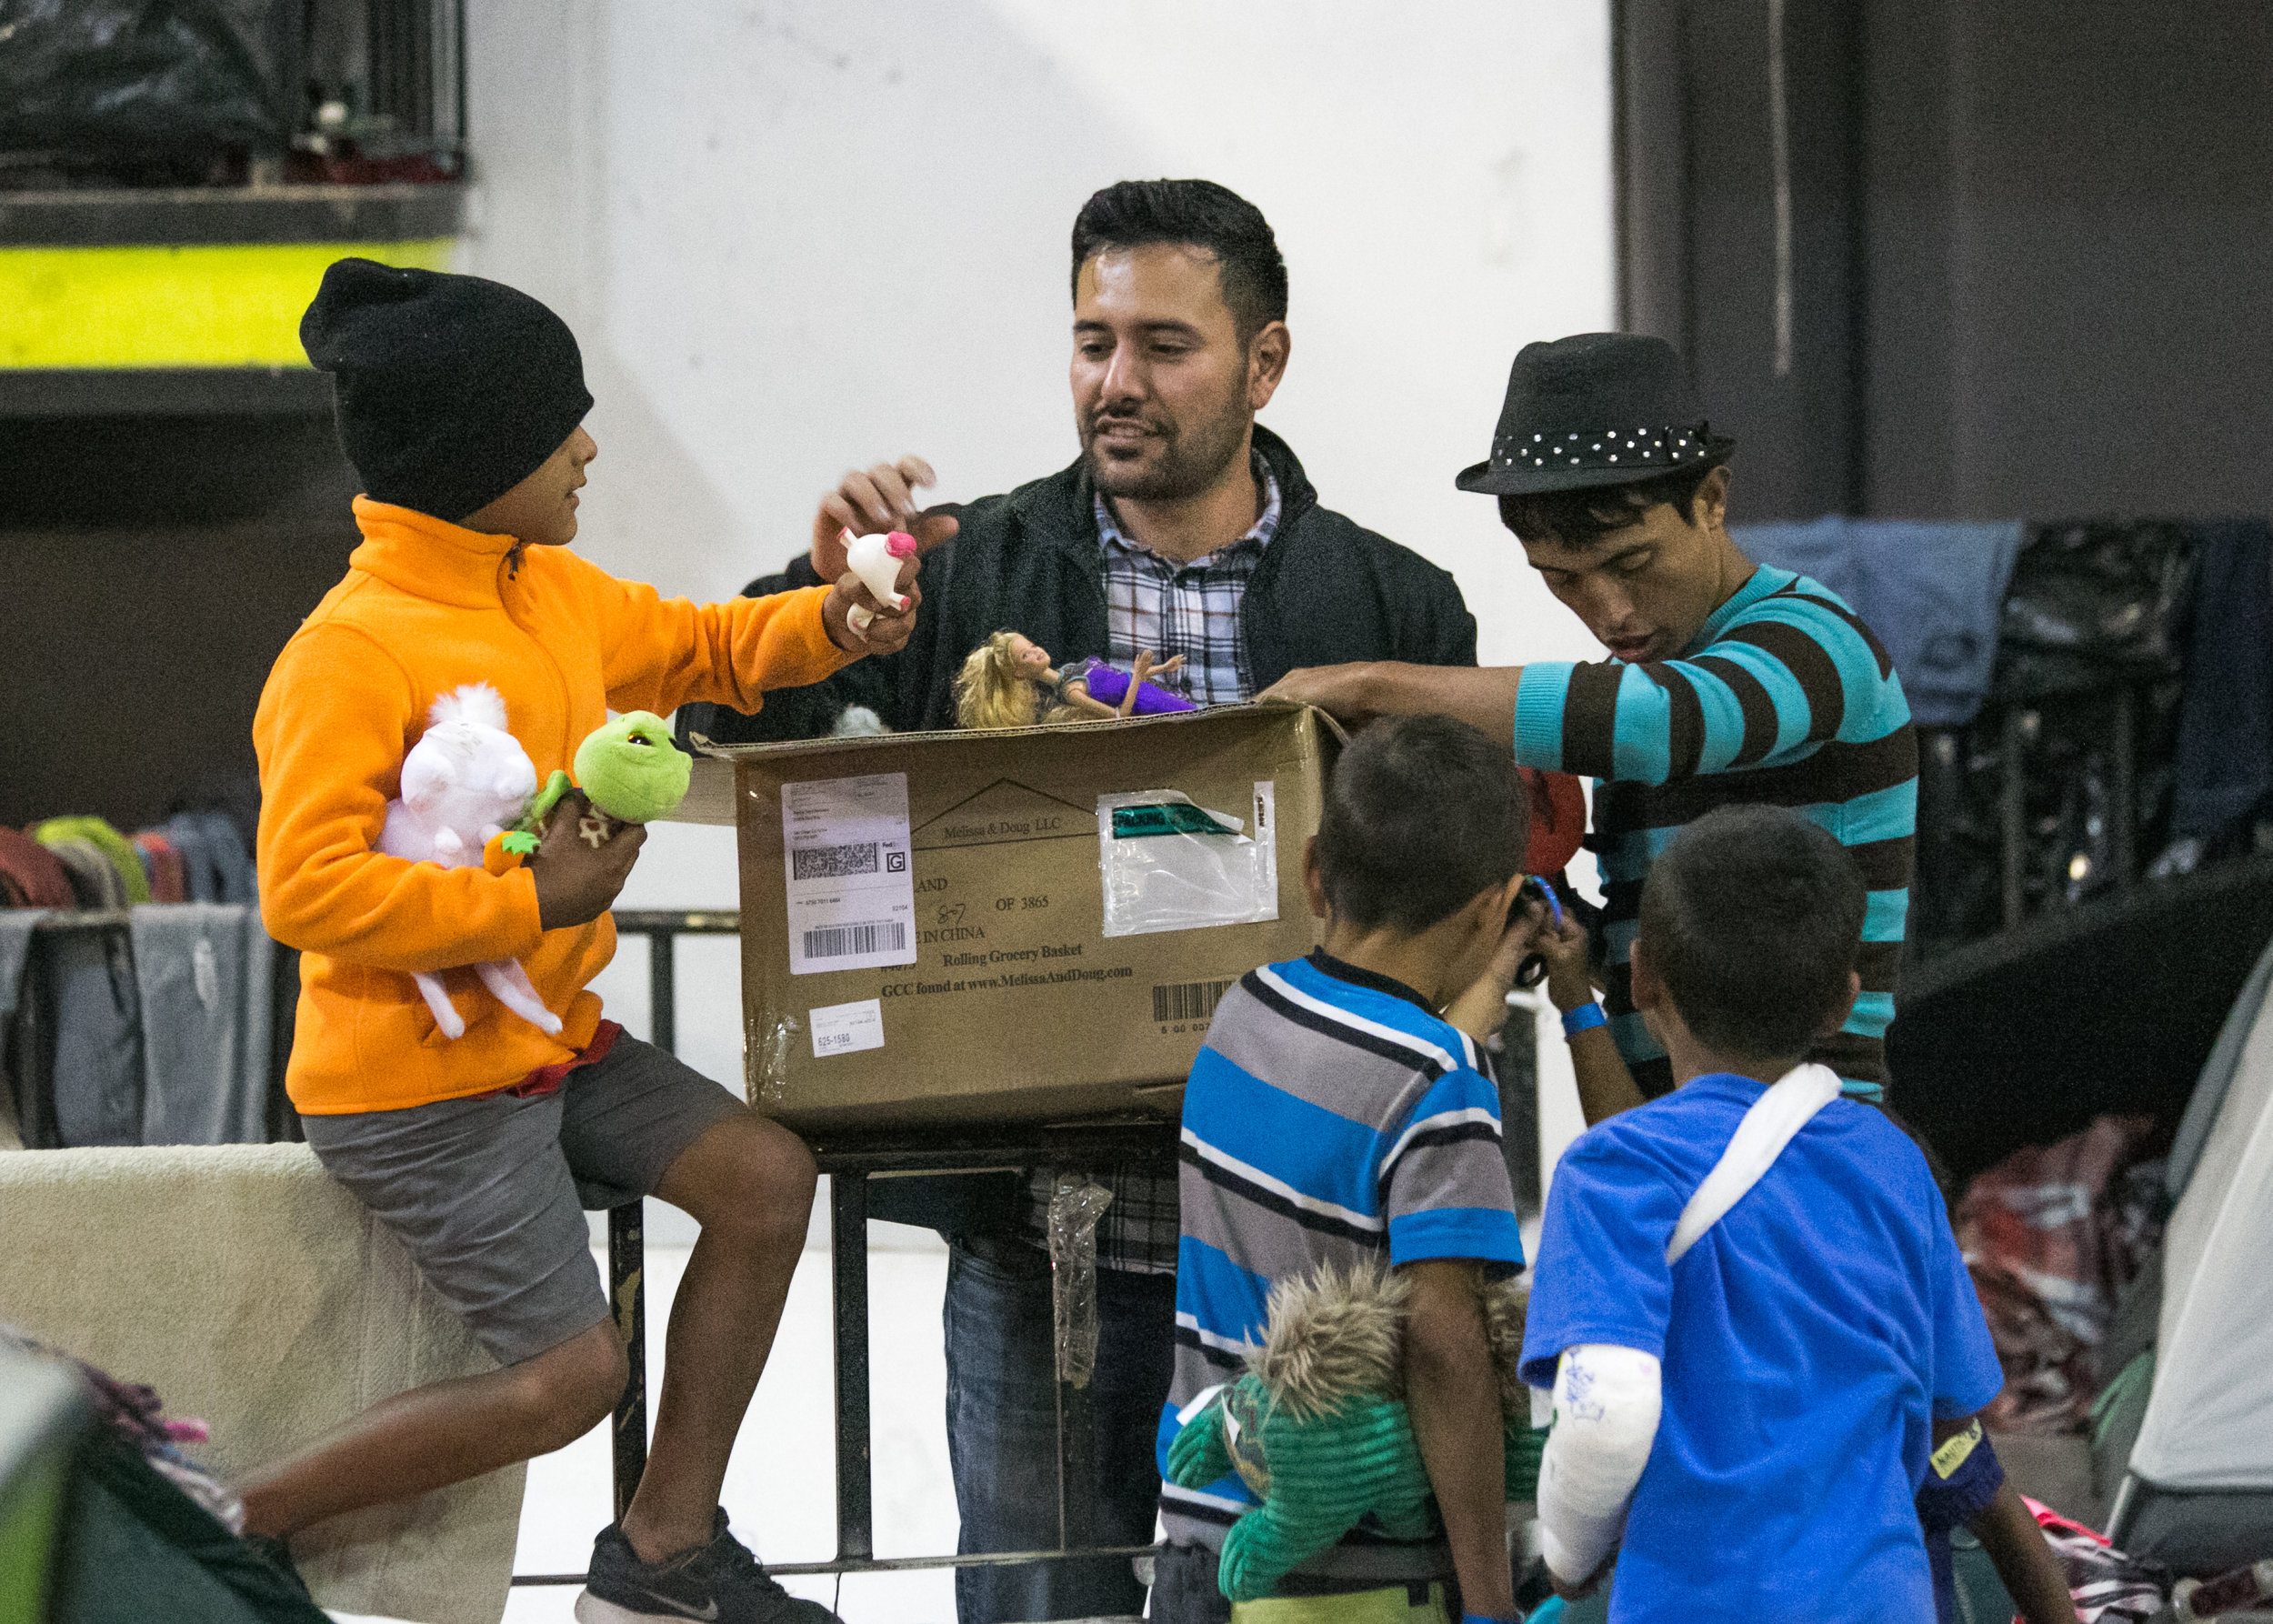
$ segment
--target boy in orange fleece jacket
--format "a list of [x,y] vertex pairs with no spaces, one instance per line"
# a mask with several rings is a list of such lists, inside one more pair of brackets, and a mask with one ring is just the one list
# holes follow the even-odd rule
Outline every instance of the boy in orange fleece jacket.
[[[573,803],[526,865],[491,848],[486,865],[449,869],[377,853],[385,810],[436,697],[477,681],[494,687],[541,783],[613,709],[666,712],[694,699],[754,710],[766,689],[814,683],[864,654],[898,648],[912,629],[914,560],[903,568],[904,610],[884,606],[849,575],[836,585],[702,607],[614,578],[567,550],[595,442],[580,425],[590,406],[575,337],[541,303],[495,283],[344,259],[331,266],[301,328],[312,361],[334,374],[341,438],[366,488],[355,506],[363,544],[275,664],[255,721],[264,796],[258,860],[264,920],[276,938],[303,950],[303,987],[287,1085],[315,1154],[395,1233],[502,1368],[396,1396],[245,1485],[248,1530],[270,1541],[349,1509],[415,1496],[566,1445],[608,1415],[626,1380],[626,1363],[590,1252],[583,1211],[656,1194],[702,1224],[670,1320],[664,1388],[647,1469],[620,1523],[601,1531],[576,1617],[587,1624],[647,1619],[829,1620],[828,1609],[787,1596],[730,1535],[716,1502],[731,1445],[770,1348],[806,1228],[816,1169],[803,1144],[668,1055],[619,1033],[586,986],[613,956],[612,905],[645,836],[630,826],[596,848],[576,837]],[[505,1009],[464,966],[516,959],[563,1029],[553,1037]],[[442,1036],[411,975],[441,972],[466,1034]]]

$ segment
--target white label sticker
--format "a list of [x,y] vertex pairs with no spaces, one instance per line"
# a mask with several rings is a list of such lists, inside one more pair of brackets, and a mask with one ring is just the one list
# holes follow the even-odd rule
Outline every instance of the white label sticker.
[[793,975],[913,964],[917,961],[906,774],[896,773],[784,785],[782,795],[787,939]]
[[885,1047],[879,999],[870,999],[813,1008],[807,1011],[816,1058]]
[[1254,838],[1257,847],[1263,893],[1275,906],[1278,888],[1276,850],[1275,780],[1254,781]]

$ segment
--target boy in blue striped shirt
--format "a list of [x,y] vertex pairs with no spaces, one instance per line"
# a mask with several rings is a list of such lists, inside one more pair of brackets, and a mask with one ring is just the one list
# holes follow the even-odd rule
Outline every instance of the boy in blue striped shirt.
[[1160,1460],[1205,1394],[1240,1373],[1246,1353],[1262,1341],[1274,1283],[1384,1261],[1413,1285],[1403,1356],[1407,1405],[1441,1517],[1440,1532],[1422,1541],[1396,1541],[1365,1525],[1281,1581],[1278,1597],[1233,1609],[1217,1588],[1217,1559],[1229,1526],[1256,1501],[1235,1474],[1195,1491],[1165,1484],[1160,1509],[1167,1537],[1151,1603],[1156,1624],[1315,1619],[1446,1620],[1448,1579],[1471,1619],[1515,1619],[1505,1522],[1500,1400],[1482,1318],[1481,1287],[1520,1269],[1524,1258],[1502,1145],[1497,1088],[1482,1072],[1475,1038],[1498,1029],[1510,982],[1543,923],[1530,910],[1510,926],[1526,843],[1527,797],[1509,756],[1476,730],[1445,717],[1387,721],[1361,732],[1337,765],[1305,870],[1313,911],[1326,920],[1325,946],[1308,957],[1255,969],[1221,1003],[1184,1096],[1175,1375],[1159,1429]]

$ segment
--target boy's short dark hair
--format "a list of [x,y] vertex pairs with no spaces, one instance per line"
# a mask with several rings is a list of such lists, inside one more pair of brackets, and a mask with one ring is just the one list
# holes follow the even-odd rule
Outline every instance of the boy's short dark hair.
[[1757,805],[1718,808],[1686,827],[1651,866],[1641,897],[1638,930],[1640,946],[1682,1019],[1697,1040],[1719,1053],[1757,1059],[1799,1055],[1808,1050],[1830,1014],[1845,1000],[1858,953],[1867,897],[1860,872],[1844,847],[1821,827],[1785,808]]
[[1728,466],[1726,457],[1709,463],[1681,467],[1636,482],[1568,490],[1500,496],[1498,505],[1503,525],[1523,541],[1557,540],[1573,546],[1584,546],[1638,522],[1650,508],[1661,503],[1673,505],[1685,523],[1691,522],[1696,496],[1713,469]]
[[1451,916],[1486,888],[1503,884],[1521,868],[1527,841],[1527,797],[1511,752],[1463,722],[1438,714],[1380,719],[1359,732],[1337,761],[1328,783],[1316,848],[1327,898],[1336,917],[1366,928],[1385,926],[1416,934]]
[[1287,272],[1271,228],[1258,209],[1228,189],[1208,180],[1124,181],[1093,194],[1080,211],[1072,231],[1072,277],[1076,296],[1081,268],[1099,252],[1167,243],[1205,249],[1217,260],[1223,297],[1243,346],[1269,322],[1285,320],[1288,296]]

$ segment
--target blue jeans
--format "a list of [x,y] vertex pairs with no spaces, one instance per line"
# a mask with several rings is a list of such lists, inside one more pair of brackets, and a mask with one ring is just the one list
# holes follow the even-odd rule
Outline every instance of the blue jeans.
[[[944,1305],[947,1434],[961,1522],[959,1552],[1054,1549],[1058,1543],[1056,1402],[1050,1268],[1043,1253],[1013,1238],[985,1237],[953,1241]],[[1097,1545],[1144,1545],[1153,1538],[1158,1490],[1155,1445],[1174,1356],[1174,1278],[1098,1270],[1099,1339],[1089,1398],[1091,1479],[1070,1489],[1085,1497]],[[1146,1599],[1129,1558],[957,1569],[955,1584],[959,1624],[1006,1624],[1138,1613]]]

